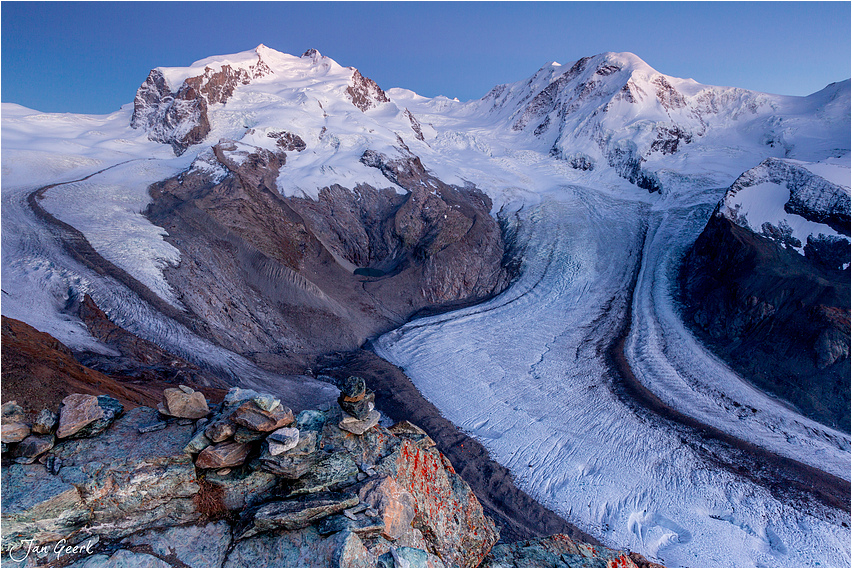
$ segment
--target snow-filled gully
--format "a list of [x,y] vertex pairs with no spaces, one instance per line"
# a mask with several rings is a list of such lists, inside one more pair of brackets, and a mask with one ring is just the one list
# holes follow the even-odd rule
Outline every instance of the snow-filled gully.
[[[808,420],[749,386],[695,341],[677,317],[672,292],[677,259],[700,231],[712,206],[671,207],[617,199],[586,188],[570,188],[520,212],[520,236],[526,247],[521,277],[501,295],[481,305],[411,322],[373,342],[378,354],[403,368],[419,389],[449,419],[482,442],[496,460],[509,468],[522,488],[579,527],[610,546],[629,548],[673,566],[848,566],[851,557],[848,503],[849,436]],[[613,346],[629,326],[629,333],[618,346],[633,378],[671,413],[661,414],[632,400],[612,356]],[[834,493],[834,500],[806,489],[814,472]]]

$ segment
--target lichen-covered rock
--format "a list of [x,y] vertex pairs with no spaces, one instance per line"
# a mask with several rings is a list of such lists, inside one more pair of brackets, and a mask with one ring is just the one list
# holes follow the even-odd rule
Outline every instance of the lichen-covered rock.
[[613,550],[600,546],[593,546],[576,542],[565,535],[559,534],[551,536],[507,544],[496,545],[482,563],[481,567],[504,567],[508,568],[521,567],[636,567],[636,564],[629,554]]
[[408,531],[415,516],[415,501],[413,496],[405,490],[390,476],[382,475],[367,481],[359,491],[360,499],[374,508],[379,514],[384,524],[383,535],[389,539],[394,540]]
[[358,472],[358,466],[349,454],[345,452],[337,452],[321,456],[310,470],[295,482],[291,488],[291,495],[320,492],[330,489],[334,490],[356,482],[356,476]]
[[376,470],[391,475],[400,486],[414,496],[416,512],[412,525],[421,531],[446,564],[469,567],[477,567],[500,537],[492,520],[485,515],[481,505],[466,482],[459,477],[447,459],[437,450],[425,450],[408,440],[404,440],[396,450],[377,465]]
[[91,514],[79,491],[75,486],[52,475],[40,464],[26,465],[15,464],[2,469],[2,548],[5,553],[11,545],[19,545],[23,539],[34,539],[36,544],[62,539],[82,527],[91,518]]
[[244,539],[262,532],[280,529],[291,530],[304,528],[313,523],[329,515],[337,513],[358,504],[359,500],[357,496],[351,493],[329,492],[313,493],[283,500],[266,503],[245,514],[245,528],[239,534],[239,539]]
[[53,433],[57,427],[59,418],[58,414],[50,410],[45,408],[39,414],[33,424],[32,431],[37,434],[45,435]]
[[183,451],[192,433],[192,426],[174,423],[162,430],[151,433],[139,433],[138,429],[157,420],[158,412],[143,406],[130,411],[99,436],[93,438],[66,440],[49,451],[61,464],[58,476],[62,481],[79,489],[102,536],[117,537],[155,525],[172,525],[195,521],[198,517],[192,498],[199,490],[191,457]]
[[205,475],[205,482],[221,489],[221,503],[224,508],[231,511],[240,511],[265,499],[270,492],[277,486],[278,477],[272,473],[261,471],[252,471],[247,473],[233,471],[225,476],[215,472],[211,472]]

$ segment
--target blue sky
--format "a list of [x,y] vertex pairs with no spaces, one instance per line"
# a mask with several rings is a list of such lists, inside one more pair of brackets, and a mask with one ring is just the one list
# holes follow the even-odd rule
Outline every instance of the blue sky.
[[660,72],[709,84],[740,87],[773,93],[804,95],[850,76],[850,2],[612,2],[382,3],[266,2],[141,2],[47,3],[2,1],[2,100],[46,111],[105,113],[133,100],[135,90],[154,66],[184,66],[208,56],[248,50],[262,43],[286,53],[300,54],[312,46],[344,65],[354,65],[384,88],[405,87],[427,96],[444,95],[466,100],[483,96],[493,85],[524,79],[550,60],[564,63],[605,51],[632,51]]

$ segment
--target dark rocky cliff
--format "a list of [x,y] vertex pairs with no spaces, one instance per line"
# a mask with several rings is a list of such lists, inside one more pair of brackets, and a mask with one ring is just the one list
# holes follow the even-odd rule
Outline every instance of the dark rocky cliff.
[[850,269],[840,270],[788,249],[775,240],[756,234],[715,213],[683,261],[680,276],[685,321],[732,367],[759,387],[793,404],[808,416],[845,432],[850,431]]

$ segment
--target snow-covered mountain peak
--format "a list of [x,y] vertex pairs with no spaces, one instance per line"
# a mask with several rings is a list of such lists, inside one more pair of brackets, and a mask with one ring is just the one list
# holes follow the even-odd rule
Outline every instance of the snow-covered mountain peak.
[[[209,112],[218,111],[219,105],[232,104],[235,93],[248,92],[242,97],[244,106],[268,105],[274,98],[285,108],[297,104],[320,109],[323,116],[328,116],[323,107],[343,101],[346,108],[357,107],[362,113],[390,102],[383,90],[374,82],[352,67],[344,67],[312,48],[299,57],[276,51],[262,44],[253,50],[203,59],[185,68],[154,68],[137,92],[131,126],[147,129],[150,139],[171,144],[177,154],[202,141],[213,129]],[[232,139],[238,133],[231,131],[220,134]]]

